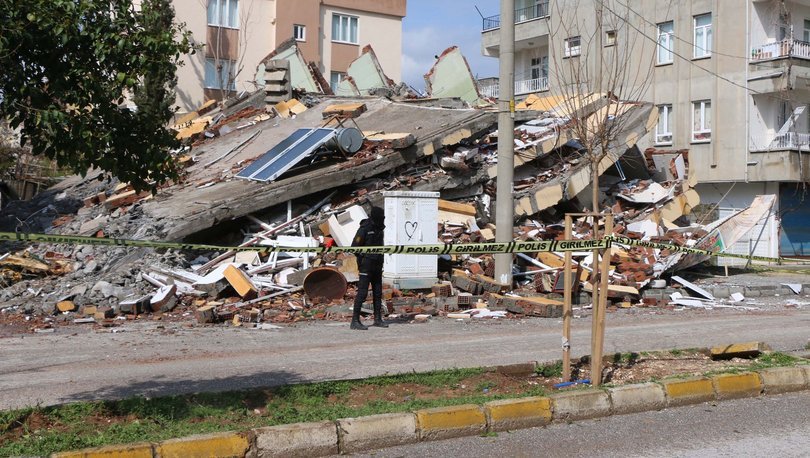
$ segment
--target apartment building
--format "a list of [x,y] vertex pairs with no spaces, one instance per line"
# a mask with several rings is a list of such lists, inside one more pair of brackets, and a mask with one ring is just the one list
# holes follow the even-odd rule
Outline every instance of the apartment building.
[[[624,90],[658,105],[659,117],[658,127],[638,144],[642,149],[651,146],[668,149],[689,149],[690,169],[697,173],[703,223],[726,216],[748,205],[756,194],[778,194],[778,206],[765,222],[750,232],[747,239],[726,250],[761,255],[810,256],[810,205],[806,205],[804,186],[810,174],[810,0],[687,0],[675,2],[663,0],[516,0],[514,90],[518,99],[530,93],[554,94],[570,83],[565,72],[575,58],[589,75],[603,75],[608,59],[617,59],[626,73]],[[482,54],[497,57],[500,49],[500,18],[496,15],[483,19]],[[485,95],[496,95],[499,88],[496,84],[481,88]],[[598,14],[602,19],[601,35],[596,36]]]
[[349,63],[359,55],[363,47],[370,44],[375,50],[383,68],[391,79],[399,81],[401,76],[402,20],[406,13],[406,0],[173,0],[177,22],[182,23],[192,32],[195,42],[205,46],[194,55],[185,57],[183,66],[178,69],[177,101],[182,111],[191,110],[210,99],[222,99],[224,95],[244,90],[251,91],[257,89],[257,67],[261,60],[283,42],[293,38],[307,61],[316,62],[323,75],[335,86],[347,70]]

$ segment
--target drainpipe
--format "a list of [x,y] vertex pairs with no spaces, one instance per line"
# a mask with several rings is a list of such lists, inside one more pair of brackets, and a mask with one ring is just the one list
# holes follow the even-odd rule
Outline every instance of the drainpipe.
[[744,173],[745,184],[749,182],[749,164],[751,159],[750,150],[751,143],[750,134],[750,107],[752,95],[748,89],[749,83],[749,74],[750,62],[749,64],[750,55],[753,43],[750,35],[751,31],[750,27],[751,15],[751,1],[746,1],[746,31],[747,51],[744,55],[746,56],[745,65],[745,72],[746,102],[745,107],[746,111],[745,118],[745,129],[746,157]]
[[[515,46],[514,19],[515,13],[514,0],[501,0],[501,13],[499,73],[498,122],[498,153],[497,176],[496,213],[496,241],[502,243],[508,243],[513,241],[514,200],[513,196],[514,156],[514,121],[513,117],[514,103],[514,50]],[[508,253],[495,254],[495,277],[498,282],[512,286],[512,254]]]

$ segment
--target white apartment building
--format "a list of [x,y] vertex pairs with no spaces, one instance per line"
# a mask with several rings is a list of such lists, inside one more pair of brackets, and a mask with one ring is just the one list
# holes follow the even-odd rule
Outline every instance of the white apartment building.
[[[600,52],[603,60],[619,46],[626,45],[621,64],[627,66],[629,74],[645,80],[640,97],[659,106],[659,124],[638,146],[689,150],[690,169],[697,174],[702,207],[714,219],[746,207],[757,194],[776,194],[779,202],[767,221],[728,251],[761,255],[810,256],[810,206],[804,203],[804,183],[810,181],[810,25],[810,0],[566,0],[516,0],[514,89],[518,100],[531,93],[554,94],[565,81],[557,76],[566,73],[555,66],[566,66],[569,59],[580,59],[595,75]],[[483,19],[482,54],[497,57],[500,49],[499,15]],[[595,37],[597,9],[602,6],[602,36]],[[485,95],[496,95],[499,87],[495,84],[480,88]]]
[[252,91],[263,85],[256,85],[258,64],[281,43],[293,38],[307,61],[316,63],[325,79],[336,85],[352,61],[359,56],[364,46],[370,45],[374,48],[382,66],[389,77],[397,81],[401,79],[402,19],[406,13],[406,0],[173,0],[177,22],[184,24],[192,32],[195,42],[204,46],[198,53],[185,57],[183,66],[178,69],[177,102],[183,112],[192,110],[209,99],[220,99],[225,95],[243,90]]

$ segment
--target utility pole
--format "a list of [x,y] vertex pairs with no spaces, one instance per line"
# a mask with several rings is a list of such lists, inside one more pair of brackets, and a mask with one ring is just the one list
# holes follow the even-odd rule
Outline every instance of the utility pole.
[[[501,0],[500,23],[499,89],[498,106],[498,154],[497,177],[496,214],[496,242],[507,243],[513,241],[514,203],[513,198],[514,154],[514,50],[515,45],[514,22],[515,11],[514,6],[514,0]],[[512,253],[507,253],[495,254],[495,278],[497,282],[512,285]]]

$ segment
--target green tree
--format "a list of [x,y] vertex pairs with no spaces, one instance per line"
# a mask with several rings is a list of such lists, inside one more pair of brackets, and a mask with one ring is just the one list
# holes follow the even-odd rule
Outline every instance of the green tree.
[[[165,128],[173,113],[175,71],[183,54],[194,52],[189,33],[180,25],[174,24],[174,11],[165,0],[144,0],[139,10],[132,0],[0,0],[0,116],[7,118],[12,127],[22,126],[22,145],[30,144],[33,154],[44,155],[82,175],[90,168],[101,168],[139,189],[156,189],[157,184],[177,177],[177,169],[169,151],[179,145],[173,134]],[[135,112],[122,107],[127,94],[143,107]]]

